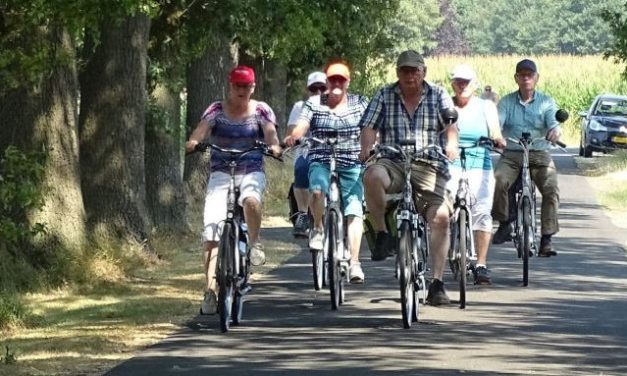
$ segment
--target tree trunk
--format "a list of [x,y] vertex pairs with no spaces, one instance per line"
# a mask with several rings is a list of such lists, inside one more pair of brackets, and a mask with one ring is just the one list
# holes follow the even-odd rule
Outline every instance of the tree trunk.
[[[228,74],[238,61],[237,48],[232,45],[230,39],[223,36],[216,38],[201,57],[189,65],[187,72],[187,136],[191,133],[198,123],[203,113],[212,102],[225,99],[227,94]],[[197,208],[193,211],[202,210],[208,175],[208,155],[196,153],[186,157],[184,175],[187,209]]]
[[185,212],[184,187],[182,177],[182,146],[181,142],[182,134],[180,112],[181,101],[178,93],[165,85],[159,84],[151,94],[151,104],[148,110],[146,133],[146,172],[147,196],[152,222],[157,230],[169,232],[181,232],[187,230]]
[[101,25],[100,42],[81,75],[80,141],[81,151],[82,185],[89,228],[99,241],[146,242],[150,225],[146,201],[145,171],[144,166],[147,50],[150,21],[147,15],[139,14],[117,22],[110,20]]
[[80,184],[77,115],[77,82],[75,57],[73,41],[66,31],[59,27],[50,27],[42,37],[48,40],[54,52],[65,59],[62,63],[56,62],[50,72],[44,75],[36,87],[24,87],[11,93],[0,99],[0,117],[4,123],[0,127],[0,150],[4,150],[8,145],[15,145],[24,150],[46,150],[48,156],[44,170],[42,185],[44,207],[29,214],[29,223],[45,223],[47,230],[43,246],[48,249],[53,249],[59,246],[69,250],[81,250],[85,244],[85,215]]

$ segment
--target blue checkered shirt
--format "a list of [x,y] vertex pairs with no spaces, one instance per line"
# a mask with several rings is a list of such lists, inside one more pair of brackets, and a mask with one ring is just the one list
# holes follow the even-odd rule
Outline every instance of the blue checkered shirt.
[[[311,97],[304,105],[299,116],[299,120],[306,120],[310,125],[311,136],[322,139],[327,139],[331,132],[337,132],[337,136],[340,140],[354,137],[352,140],[340,143],[336,146],[337,156],[336,162],[338,167],[352,167],[361,165],[359,158],[361,148],[359,137],[361,130],[359,122],[368,104],[367,98],[359,95],[348,94],[347,106],[336,113],[332,112],[326,104],[327,95]],[[312,162],[330,164],[330,153],[331,149],[325,145],[313,145],[309,150],[308,159]]]
[[[447,108],[453,108],[453,102],[449,94],[442,87],[425,82],[423,84],[423,93],[418,106],[411,117],[404,106],[398,82],[384,87],[373,97],[360,123],[360,128],[371,128],[378,131],[381,144],[396,144],[403,140],[410,139],[415,139],[418,148],[433,144],[443,146],[444,138],[442,132],[445,126],[439,119],[440,111]],[[428,150],[419,160],[432,165],[438,170],[448,174],[448,160],[441,156],[435,150]]]

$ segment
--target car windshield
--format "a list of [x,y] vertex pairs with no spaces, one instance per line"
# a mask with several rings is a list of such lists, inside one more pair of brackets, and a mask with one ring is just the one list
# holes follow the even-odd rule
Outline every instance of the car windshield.
[[602,116],[627,116],[627,100],[611,99],[601,99],[597,105],[596,109],[594,114]]

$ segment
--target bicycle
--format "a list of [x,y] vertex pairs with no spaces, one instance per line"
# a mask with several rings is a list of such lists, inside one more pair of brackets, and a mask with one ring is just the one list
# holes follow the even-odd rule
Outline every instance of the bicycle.
[[227,196],[227,214],[222,227],[218,249],[218,257],[216,271],[218,290],[218,311],[220,319],[220,328],[223,333],[229,331],[231,323],[236,326],[242,323],[244,296],[252,290],[249,282],[250,262],[249,253],[250,249],[246,224],[244,218],[243,208],[237,204],[240,193],[239,187],[235,185],[235,169],[239,158],[255,151],[262,151],[264,155],[269,156],[281,161],[283,160],[274,156],[265,142],[256,141],[254,146],[245,150],[227,149],[211,143],[200,143],[195,146],[195,151],[203,152],[209,149],[214,149],[226,154],[224,159],[227,163],[229,168],[230,180]]
[[[416,149],[415,140],[403,140],[399,144],[387,145],[379,144],[375,146],[373,158],[383,155],[401,160],[404,164],[405,185],[401,193],[401,198],[397,201],[395,210],[396,224],[396,277],[398,278],[401,296],[401,307],[402,319],[404,328],[409,329],[413,322],[417,322],[419,318],[420,290],[424,302],[427,296],[425,275],[427,271],[427,261],[429,254],[429,228],[426,218],[416,210],[411,182],[411,169],[413,157],[422,153],[429,149],[434,148],[439,151],[440,147],[436,145],[429,145],[423,148]],[[405,150],[403,146],[413,146],[415,150],[411,152]]]
[[326,140],[314,137],[302,137],[298,143],[312,146],[316,144],[329,146],[331,150],[331,155],[329,167],[330,174],[328,191],[325,196],[324,233],[323,250],[311,249],[314,281],[314,289],[319,290],[328,283],[332,309],[337,310],[344,302],[345,296],[344,283],[348,281],[349,256],[344,219],[339,175],[336,168],[337,152],[336,147],[343,142],[354,138],[342,139],[332,133]]
[[[544,137],[536,138],[532,139],[529,132],[523,132],[521,139],[508,138],[509,141],[519,144],[523,149],[522,157],[523,157],[520,173],[517,180],[512,188],[514,192],[513,200],[516,204],[508,206],[510,213],[509,218],[514,221],[513,239],[517,252],[517,256],[522,259],[523,265],[523,286],[528,286],[529,261],[529,257],[537,253],[536,199],[536,189],[531,177],[531,173],[529,165],[529,151],[530,147],[535,141],[545,140]],[[568,116],[567,112],[563,110],[559,110],[556,114],[556,119],[561,123],[567,120]],[[567,146],[563,143],[558,141],[554,144],[562,148]]]
[[472,272],[473,268],[473,264],[477,259],[474,243],[472,224],[472,214],[470,208],[473,204],[474,197],[472,196],[467,175],[466,166],[466,150],[472,148],[481,146],[490,148],[494,146],[494,141],[486,137],[481,137],[474,143],[466,145],[459,145],[460,153],[461,175],[459,181],[454,203],[454,211],[451,220],[451,231],[450,235],[451,239],[448,255],[449,264],[454,277],[459,283],[460,305],[460,309],[466,308],[466,290],[468,273]]

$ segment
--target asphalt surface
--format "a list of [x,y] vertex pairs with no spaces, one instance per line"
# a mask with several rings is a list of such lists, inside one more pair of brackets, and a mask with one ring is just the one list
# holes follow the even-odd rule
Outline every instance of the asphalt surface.
[[[362,262],[366,276],[366,284],[348,286],[346,295],[348,302],[337,311],[331,311],[328,291],[315,292],[312,286],[310,254],[304,250],[269,274],[259,276],[245,304],[244,324],[225,334],[220,333],[218,316],[191,317],[188,326],[110,371],[107,375],[475,375],[627,375],[627,298],[627,254],[623,248],[627,239],[627,232],[612,225],[599,206],[586,179],[577,171],[572,154],[556,153],[555,158],[560,174],[561,203],[560,212],[561,231],[553,240],[559,256],[550,258],[530,258],[529,287],[522,287],[522,266],[511,243],[490,248],[489,264],[493,280],[493,286],[469,286],[467,308],[461,311],[455,303],[443,308],[420,305],[420,323],[407,330],[402,328],[398,285],[393,275],[393,259],[376,263],[369,260],[369,252],[364,248]],[[291,243],[289,228],[266,230],[264,236]],[[445,281],[448,293],[454,303],[459,299],[456,284],[447,270]]]

